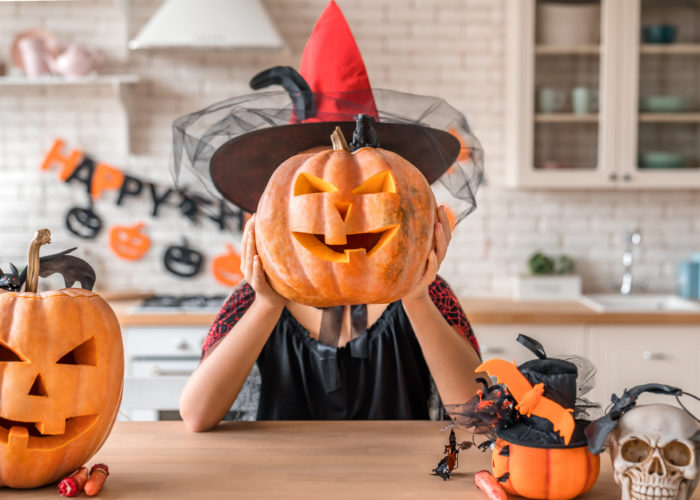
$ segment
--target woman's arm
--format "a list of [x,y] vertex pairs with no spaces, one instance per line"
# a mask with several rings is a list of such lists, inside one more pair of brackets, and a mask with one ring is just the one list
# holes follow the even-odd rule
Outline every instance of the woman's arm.
[[473,372],[481,362],[479,356],[474,348],[453,326],[448,323],[433,302],[428,294],[423,297],[412,299],[402,299],[402,303],[421,347],[425,359],[440,394],[444,405],[464,403],[473,397],[480,385],[475,382],[475,378],[479,376]]
[[193,431],[207,430],[215,426],[225,415],[235,400],[254,364],[276,324],[287,302],[272,289],[266,279],[255,245],[254,216],[248,221],[244,230],[241,246],[241,269],[245,279],[255,291],[255,298],[251,305],[223,338],[209,347],[203,360],[187,381],[180,398],[180,413],[186,426]]
[[444,405],[464,403],[473,397],[479,387],[475,380],[478,375],[473,372],[481,362],[475,347],[451,325],[447,321],[432,301],[429,292],[429,286],[435,279],[439,265],[444,258],[451,235],[445,210],[441,207],[438,211],[438,222],[435,227],[435,248],[429,256],[424,276],[413,289],[401,301],[421,347],[425,359],[440,394]]
[[196,432],[207,430],[219,423],[234,402],[265,343],[277,322],[284,306],[280,305],[271,305],[263,301],[255,300],[226,336],[211,348],[201,363],[191,375],[182,392],[180,399],[180,413],[187,427]]

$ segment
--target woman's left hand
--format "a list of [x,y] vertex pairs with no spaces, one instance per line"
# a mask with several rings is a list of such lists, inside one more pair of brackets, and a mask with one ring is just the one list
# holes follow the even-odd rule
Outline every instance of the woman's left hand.
[[437,221],[434,228],[434,247],[431,251],[428,257],[425,270],[422,276],[413,287],[401,300],[421,299],[428,296],[428,286],[435,280],[437,272],[446,255],[448,246],[451,239],[451,233],[449,221],[444,206],[442,205],[437,208]]

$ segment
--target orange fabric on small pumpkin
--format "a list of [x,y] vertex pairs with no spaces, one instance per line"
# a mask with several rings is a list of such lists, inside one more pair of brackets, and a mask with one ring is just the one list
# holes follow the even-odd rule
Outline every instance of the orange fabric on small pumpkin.
[[[586,446],[571,448],[536,448],[510,443],[500,438],[496,441],[492,454],[492,465],[493,475],[497,478],[508,472],[510,477],[502,485],[508,493],[534,499],[571,499],[588,491],[595,483],[599,474],[600,460],[599,456],[591,454]],[[508,450],[506,455],[500,455],[506,445]]]

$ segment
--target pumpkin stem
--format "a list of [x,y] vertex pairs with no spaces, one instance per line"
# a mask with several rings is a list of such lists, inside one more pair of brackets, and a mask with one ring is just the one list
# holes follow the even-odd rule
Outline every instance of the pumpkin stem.
[[350,152],[350,149],[344,136],[340,128],[336,126],[334,131],[331,135],[331,139],[334,151],[339,151],[343,150],[344,151]]
[[50,239],[51,234],[49,230],[45,228],[37,230],[30,245],[28,256],[27,279],[25,290],[27,292],[36,293],[37,291],[38,282],[40,267],[39,249],[43,245],[51,242]]
[[356,123],[356,127],[353,133],[352,140],[350,144],[350,148],[352,152],[364,147],[369,147],[376,148],[380,147],[377,134],[373,127],[374,119],[372,116],[365,114],[359,114],[354,117]]

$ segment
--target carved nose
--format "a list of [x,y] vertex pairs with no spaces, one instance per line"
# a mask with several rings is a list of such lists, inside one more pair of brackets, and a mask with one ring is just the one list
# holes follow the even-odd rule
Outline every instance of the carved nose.
[[38,374],[28,394],[33,396],[48,397],[43,378],[40,373]]
[[345,223],[347,216],[351,203],[347,202],[336,202],[335,205],[342,219]]
[[649,474],[665,475],[665,468],[661,460],[657,457],[653,457],[650,465],[648,471]]

